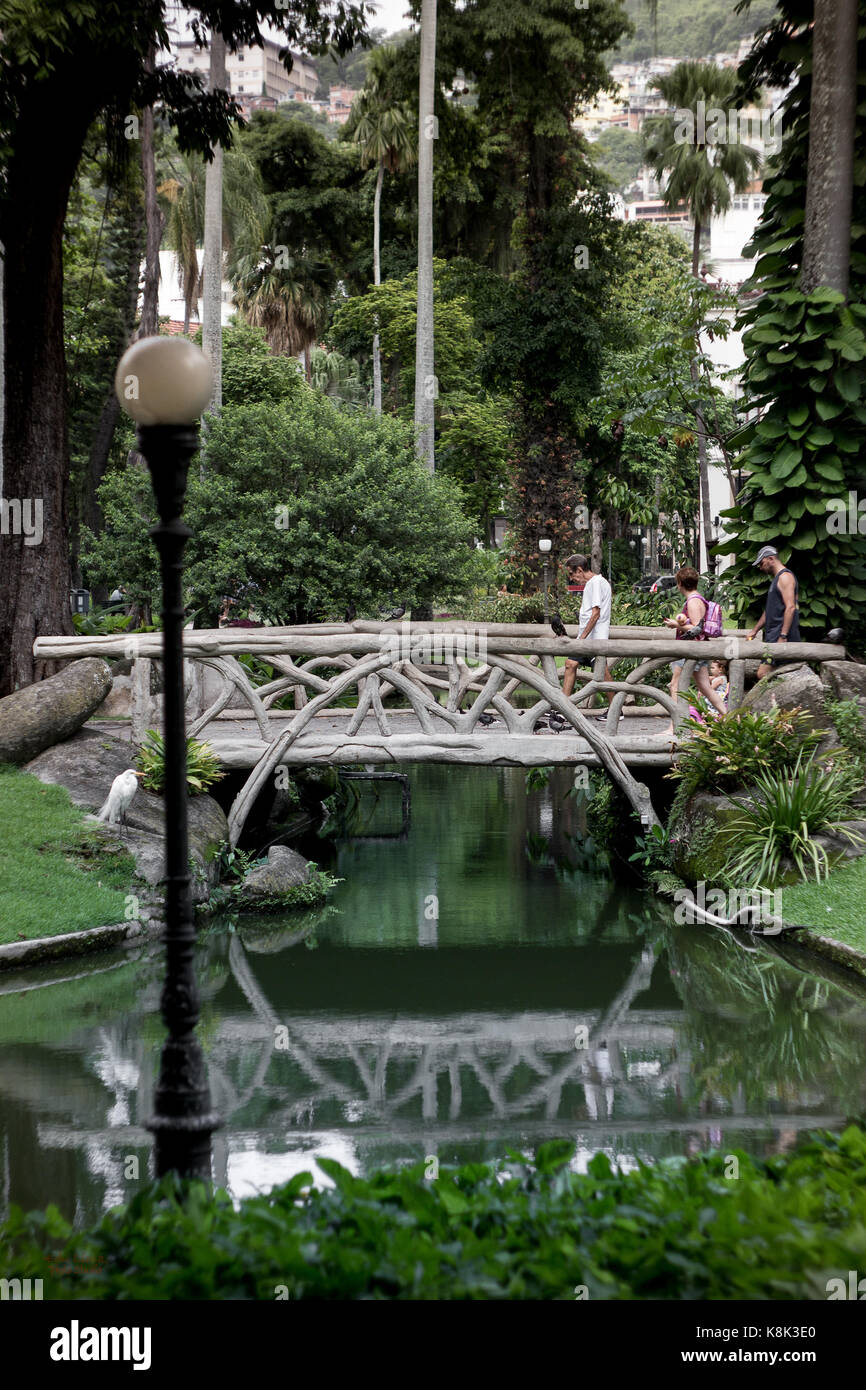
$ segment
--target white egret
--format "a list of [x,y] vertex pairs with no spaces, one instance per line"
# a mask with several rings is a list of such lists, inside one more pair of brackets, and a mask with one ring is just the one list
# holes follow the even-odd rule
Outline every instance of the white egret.
[[127,769],[113,780],[108,797],[97,815],[97,819],[112,824],[119,822],[126,826],[126,813],[138,789],[139,779],[143,774],[132,769]]

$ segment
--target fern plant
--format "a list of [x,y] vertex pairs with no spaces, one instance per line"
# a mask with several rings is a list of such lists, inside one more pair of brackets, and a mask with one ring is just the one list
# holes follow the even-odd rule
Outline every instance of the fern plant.
[[[191,737],[186,740],[187,782],[189,796],[203,793],[224,775],[220,769],[217,758],[210,746]],[[147,790],[157,793],[163,793],[165,785],[165,748],[163,736],[156,730],[150,729],[136,759],[136,767],[142,774],[142,784]]]
[[753,804],[740,808],[726,826],[725,837],[737,842],[738,847],[725,864],[725,872],[741,885],[751,887],[774,887],[778,879],[784,858],[791,858],[802,880],[826,878],[830,866],[826,849],[813,838],[822,833],[842,835],[852,843],[864,844],[864,837],[844,824],[845,815],[849,812],[853,783],[849,760],[837,757],[832,766],[822,766],[811,756],[804,761],[802,749],[791,772],[763,772],[755,778]]

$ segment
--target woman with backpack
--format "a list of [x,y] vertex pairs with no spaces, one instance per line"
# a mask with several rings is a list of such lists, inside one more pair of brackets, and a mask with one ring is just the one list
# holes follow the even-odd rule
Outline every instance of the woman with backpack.
[[[680,569],[676,574],[677,586],[684,599],[683,609],[675,618],[664,618],[665,626],[675,629],[677,640],[705,641],[722,633],[722,616],[719,604],[706,600],[697,590],[700,576],[694,568],[688,566]],[[721,716],[727,712],[725,703],[720,694],[711,684],[709,672],[709,661],[697,660],[695,665],[694,680],[698,690]],[[680,677],[686,658],[672,662],[671,695],[676,701]]]

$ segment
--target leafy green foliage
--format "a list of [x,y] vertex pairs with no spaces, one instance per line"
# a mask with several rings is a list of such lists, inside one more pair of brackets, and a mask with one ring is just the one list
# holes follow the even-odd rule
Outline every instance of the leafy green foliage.
[[642,137],[639,133],[629,131],[620,127],[610,127],[602,132],[591,143],[591,156],[602,172],[609,179],[611,188],[624,192],[634,183],[644,162]]
[[300,363],[294,358],[274,355],[269,351],[264,332],[241,321],[236,321],[223,330],[222,387],[224,407],[266,403],[274,405],[300,401],[305,389]]
[[89,636],[112,635],[130,630],[132,622],[132,616],[123,613],[111,612],[96,607],[85,613],[73,613],[73,625],[76,635]]
[[826,700],[825,709],[842,744],[848,751],[859,774],[860,780],[866,782],[866,721],[857,700]]
[[[801,632],[819,638],[830,626],[844,626],[849,648],[866,650],[866,560],[861,536],[831,529],[828,523],[833,499],[847,499],[849,490],[863,491],[866,434],[866,182],[855,175],[849,291],[847,297],[823,287],[805,296],[797,285],[803,250],[810,91],[810,35],[807,11],[790,0],[782,0],[779,30],[771,35],[744,77],[756,87],[769,76],[781,86],[795,78],[782,109],[785,139],[771,178],[764,183],[769,196],[751,248],[759,256],[751,284],[763,292],[742,314],[746,355],[744,403],[754,415],[738,441],[743,451],[738,463],[750,476],[727,525],[730,536],[718,551],[733,554],[743,597],[741,614],[758,612],[766,586],[749,562],[760,545],[776,543],[782,560],[809,578],[800,588]],[[859,113],[855,129],[855,167],[859,170],[866,155],[866,31],[861,31],[857,65]],[[790,17],[803,28],[794,36],[782,26]]]
[[736,51],[739,41],[764,26],[774,16],[775,8],[774,0],[752,0],[747,9],[734,0],[659,0],[654,16],[646,0],[625,0],[624,8],[634,27],[633,32],[618,43],[615,56],[618,61],[637,61],[667,54],[681,54],[687,57],[700,58],[710,53]]
[[765,770],[755,775],[751,803],[743,807],[726,825],[722,835],[736,846],[725,867],[726,872],[745,886],[773,887],[779,879],[785,857],[791,858],[802,880],[826,878],[829,868],[829,858],[826,849],[813,838],[824,832],[840,834],[856,845],[864,843],[863,837],[845,826],[843,822],[851,813],[851,797],[856,784],[850,764],[837,757],[832,766],[822,766],[810,758],[804,760],[802,748],[794,765],[787,773]]
[[689,739],[667,776],[681,780],[689,795],[698,790],[720,792],[755,783],[768,766],[783,774],[795,768],[800,758],[814,749],[820,741],[822,731],[814,729],[811,715],[800,709],[786,710],[777,708],[768,713],[734,710],[703,725],[693,720],[684,720],[681,728],[689,733]]
[[[186,741],[186,751],[187,769],[186,778],[189,795],[203,794],[214,783],[223,777],[217,757],[209,745],[190,737]],[[156,730],[147,730],[146,738],[139,751],[136,761],[136,768],[143,773],[142,784],[147,790],[160,794],[164,791],[166,768],[164,737]]]
[[[264,620],[278,623],[307,621],[328,614],[341,615],[351,600],[361,616],[393,603],[396,596],[411,607],[424,595],[460,592],[469,555],[470,527],[460,509],[453,483],[427,474],[415,459],[410,428],[395,419],[347,412],[302,386],[298,401],[289,408],[264,404],[224,409],[208,433],[205,476],[193,469],[185,514],[193,534],[188,546],[185,576],[193,606],[216,618],[225,594],[237,596],[243,589]],[[107,478],[100,493],[109,526],[104,536],[87,540],[88,571],[92,578],[122,573],[129,588],[156,598],[159,580],[146,527],[154,515],[149,480],[139,469],[126,469]]]
[[726,1156],[669,1159],[622,1174],[599,1152],[582,1175],[571,1169],[572,1144],[558,1139],[540,1147],[532,1161],[515,1152],[503,1165],[471,1164],[425,1180],[421,1166],[357,1178],[333,1159],[316,1160],[332,1187],[314,1189],[310,1172],[299,1173],[287,1184],[234,1205],[228,1193],[170,1177],[147,1187],[88,1231],[74,1232],[55,1206],[29,1214],[14,1206],[0,1229],[2,1275],[43,1278],[47,1299],[388,1299],[485,1300],[664,1299],[827,1299],[827,1276],[857,1267],[866,1212],[866,1134],[854,1125],[839,1134],[819,1134],[790,1155],[758,1160],[738,1151],[739,1180],[725,1181]]

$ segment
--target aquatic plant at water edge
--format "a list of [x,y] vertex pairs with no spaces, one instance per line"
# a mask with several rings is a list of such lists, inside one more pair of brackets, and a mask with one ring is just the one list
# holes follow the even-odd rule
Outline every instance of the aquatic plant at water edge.
[[[187,775],[186,779],[189,795],[196,795],[204,792],[215,782],[223,777],[217,757],[209,745],[189,737],[186,742]],[[163,737],[157,730],[147,730],[146,738],[137,756],[135,766],[143,773],[142,784],[147,790],[161,794],[165,786],[165,749]]]
[[726,872],[735,880],[747,886],[775,886],[786,858],[791,859],[800,877],[805,881],[826,877],[830,866],[826,849],[813,838],[827,832],[844,836],[853,844],[864,843],[864,838],[844,825],[853,789],[850,763],[837,757],[833,766],[823,767],[812,758],[803,761],[802,750],[793,769],[789,773],[764,772],[755,779],[752,804],[740,808],[721,833],[737,847],[725,865]]

